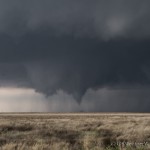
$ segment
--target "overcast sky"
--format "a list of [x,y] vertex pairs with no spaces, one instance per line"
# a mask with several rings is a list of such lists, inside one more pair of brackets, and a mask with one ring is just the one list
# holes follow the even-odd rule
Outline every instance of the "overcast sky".
[[146,112],[150,111],[149,104],[150,106],[150,8],[150,0],[96,0],[60,0],[1,0],[0,3],[0,91],[0,111],[92,111],[135,111]]

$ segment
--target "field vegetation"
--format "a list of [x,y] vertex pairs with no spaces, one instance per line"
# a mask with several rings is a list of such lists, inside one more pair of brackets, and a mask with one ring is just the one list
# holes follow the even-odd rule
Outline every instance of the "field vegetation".
[[142,150],[150,150],[150,114],[129,114],[125,113],[123,114],[95,113],[70,113],[66,114],[56,113],[58,114],[50,113],[40,113],[42,114],[34,113],[32,114],[26,113],[22,114],[0,114],[0,150],[106,150],[135,150],[133,149]]

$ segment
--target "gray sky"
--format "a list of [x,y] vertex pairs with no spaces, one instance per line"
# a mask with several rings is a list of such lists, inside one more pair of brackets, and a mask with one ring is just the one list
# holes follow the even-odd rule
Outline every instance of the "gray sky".
[[[150,2],[147,0],[107,0],[97,0],[93,1],[87,0],[63,0],[59,1],[55,0],[6,0],[0,2],[0,84],[1,88],[0,93],[0,100],[3,105],[8,106],[6,111],[20,111],[23,106],[21,99],[26,103],[26,109],[23,111],[28,111],[32,110],[37,111],[112,111],[150,111],[148,107],[150,104],[150,39]],[[19,94],[20,96],[14,97],[13,100],[9,100],[3,94],[4,89],[11,93],[12,88],[17,89],[15,93],[20,93],[19,89],[28,89],[32,91],[30,98],[26,98],[25,94]],[[40,98],[38,108],[33,102]],[[15,105],[13,108],[12,103]]]

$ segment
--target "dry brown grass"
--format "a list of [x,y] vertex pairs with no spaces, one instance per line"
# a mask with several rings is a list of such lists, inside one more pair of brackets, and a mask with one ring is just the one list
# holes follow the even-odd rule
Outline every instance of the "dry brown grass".
[[0,150],[104,150],[102,149],[117,150],[121,149],[124,150],[133,150],[135,149],[142,150],[150,149],[150,114],[115,114],[93,113],[89,114],[85,113],[79,114],[80,113],[68,114],[53,114],[49,113],[45,114],[40,114],[37,113],[33,114],[0,114]]

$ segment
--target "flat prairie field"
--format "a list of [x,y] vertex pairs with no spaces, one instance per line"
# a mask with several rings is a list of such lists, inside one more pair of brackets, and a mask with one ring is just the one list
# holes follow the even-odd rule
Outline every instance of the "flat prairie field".
[[150,114],[146,113],[0,113],[0,150],[106,150],[141,150],[150,150]]

